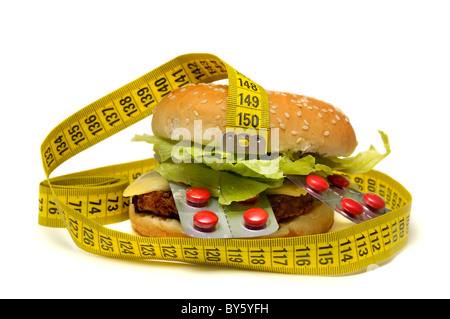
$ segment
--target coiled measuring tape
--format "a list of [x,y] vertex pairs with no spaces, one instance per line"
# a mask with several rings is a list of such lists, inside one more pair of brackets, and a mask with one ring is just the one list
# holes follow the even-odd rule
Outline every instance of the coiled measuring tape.
[[103,167],[53,178],[49,176],[57,167],[70,158],[151,114],[160,100],[176,88],[191,83],[208,83],[229,77],[229,94],[227,116],[227,127],[239,126],[239,113],[247,112],[246,103],[254,103],[250,116],[258,116],[258,122],[248,123],[255,129],[266,129],[268,125],[268,105],[266,93],[261,87],[212,54],[186,54],[178,57],[85,107],[68,118],[52,130],[41,145],[41,155],[46,178],[39,186],[39,225],[53,227],[65,227],[76,245],[89,253],[115,258],[168,260],[282,273],[322,275],[338,275],[360,270],[389,258],[406,245],[407,241],[412,197],[402,185],[388,176],[376,171],[349,176],[351,182],[359,185],[360,191],[377,193],[386,200],[386,206],[393,211],[375,219],[334,232],[308,236],[266,239],[216,239],[143,237],[114,230],[104,226],[128,219],[129,199],[122,196],[124,189],[139,176],[157,166],[158,162],[154,158],[127,163]]

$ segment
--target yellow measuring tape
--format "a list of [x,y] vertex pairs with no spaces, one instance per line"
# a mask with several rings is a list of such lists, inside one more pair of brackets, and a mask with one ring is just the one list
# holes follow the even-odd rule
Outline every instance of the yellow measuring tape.
[[238,72],[228,65],[227,66],[227,70],[229,82],[230,84],[228,94],[227,117],[227,127],[259,129],[269,129],[269,106],[267,93],[262,87],[244,75]]
[[264,89],[212,54],[186,54],[178,57],[85,107],[68,118],[52,130],[41,145],[41,155],[47,179],[39,184],[39,224],[52,227],[65,227],[78,247],[90,253],[116,258],[168,260],[282,273],[329,275],[343,274],[360,270],[389,258],[406,245],[408,235],[410,211],[412,198],[408,191],[392,178],[376,171],[350,176],[352,182],[359,185],[362,192],[374,192],[384,197],[391,212],[375,219],[335,232],[317,235],[287,238],[263,239],[215,239],[142,237],[110,229],[104,225],[120,222],[128,219],[129,199],[122,197],[123,190],[140,175],[159,165],[155,159],[150,159],[98,168],[53,178],[49,176],[59,165],[80,152],[150,115],[160,100],[174,89],[190,83],[208,83],[229,77],[229,97],[227,115],[227,127],[242,127],[245,112],[248,126],[257,129],[268,128],[268,101]]

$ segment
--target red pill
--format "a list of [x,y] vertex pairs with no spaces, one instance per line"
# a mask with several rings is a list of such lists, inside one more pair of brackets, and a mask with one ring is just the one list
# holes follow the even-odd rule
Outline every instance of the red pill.
[[210,192],[207,190],[203,188],[190,188],[186,193],[186,198],[189,205],[196,206],[205,206],[208,202],[210,198]]
[[268,219],[268,213],[263,209],[256,207],[255,207],[246,211],[243,216],[245,226],[250,229],[261,229],[265,227]]
[[346,178],[341,175],[335,174],[331,175],[330,174],[327,178],[329,182],[338,187],[345,188],[346,188],[350,185],[350,181]]
[[345,198],[340,201],[343,210],[346,212],[353,215],[359,215],[363,213],[363,208],[361,204],[354,200],[349,198]]
[[328,182],[323,178],[317,175],[311,174],[306,177],[306,182],[309,187],[314,190],[319,192],[323,192],[327,190],[329,186]]
[[216,214],[210,211],[200,211],[195,214],[193,219],[194,223],[194,228],[198,230],[206,232],[211,231],[213,231],[218,222],[218,218]]
[[371,193],[366,193],[363,197],[364,203],[368,206],[376,210],[380,210],[385,208],[385,201],[379,196],[375,194]]

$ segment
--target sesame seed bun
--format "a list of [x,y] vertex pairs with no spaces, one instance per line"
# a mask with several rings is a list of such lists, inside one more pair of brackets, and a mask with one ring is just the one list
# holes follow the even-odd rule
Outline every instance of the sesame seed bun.
[[[347,116],[331,104],[303,95],[268,91],[270,128],[279,128],[279,152],[282,153],[287,151],[311,153],[316,153],[333,156],[348,156],[352,154],[357,145],[355,134]],[[204,145],[215,141],[203,134],[206,130],[210,129],[225,133],[228,86],[212,84],[198,84],[185,86],[175,90],[163,98],[154,111],[152,123],[152,130],[155,135],[165,138],[177,140],[181,138],[175,134],[172,136],[176,128],[187,128],[193,140],[194,134],[194,120],[201,120],[202,141]],[[271,147],[269,142],[269,150],[274,151]]]

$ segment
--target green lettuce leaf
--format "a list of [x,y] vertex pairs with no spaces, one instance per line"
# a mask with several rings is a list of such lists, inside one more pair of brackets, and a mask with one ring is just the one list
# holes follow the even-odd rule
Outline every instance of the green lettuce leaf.
[[329,167],[322,164],[316,164],[316,160],[314,156],[310,155],[307,155],[295,161],[291,161],[288,156],[284,156],[280,161],[280,167],[284,174],[285,175],[307,175],[313,172],[324,170],[327,174],[331,174],[332,170]]
[[141,135],[136,135],[131,141],[146,142],[154,145],[153,150],[160,160],[164,162],[170,159],[172,155],[172,148],[176,145],[176,141],[169,140],[146,134]]
[[254,159],[237,161],[234,154],[222,152],[217,149],[209,150],[205,147],[188,142],[182,143],[145,134],[135,136],[132,141],[143,141],[153,144],[155,153],[163,163],[157,169],[163,175],[170,180],[206,188],[223,203],[248,199],[269,187],[276,187],[280,186],[285,176],[290,174],[297,175],[305,175],[315,172],[330,174],[334,171],[338,171],[350,174],[366,172],[370,170],[391,152],[387,135],[383,132],[379,131],[386,151],[383,155],[372,146],[366,151],[361,152],[353,157],[342,158],[312,154],[304,155],[297,159],[296,155],[288,152],[274,159],[258,160]]
[[316,161],[330,168],[335,171],[338,171],[350,174],[354,174],[366,172],[372,169],[382,160],[389,155],[391,151],[388,136],[382,131],[378,131],[381,136],[382,140],[384,144],[385,151],[384,155],[378,152],[372,144],[367,151],[360,152],[356,156],[344,158],[334,157],[330,156],[326,157],[318,155],[316,157]]
[[169,160],[175,163],[202,163],[216,170],[227,171],[233,172],[243,176],[266,179],[280,179],[284,177],[282,171],[279,167],[279,158],[271,160],[258,160],[254,159],[248,160],[240,160],[237,162],[234,154],[223,152],[217,149],[213,151],[209,150],[205,147],[200,146],[189,142],[181,142],[169,140],[145,134],[135,136],[131,141],[144,141],[154,145],[153,150],[163,163]]
[[196,187],[201,187],[209,190],[212,197],[217,197],[219,202],[223,205],[228,205],[235,201],[242,201],[254,197],[268,188],[273,186],[270,184],[243,177],[224,171],[214,170],[202,164],[175,163],[162,163],[155,168],[158,172],[169,180],[184,183]]
[[277,160],[249,160],[236,163],[213,163],[205,164],[213,169],[217,170],[234,172],[235,173],[243,176],[264,179],[281,179],[284,177],[283,172],[280,168]]

